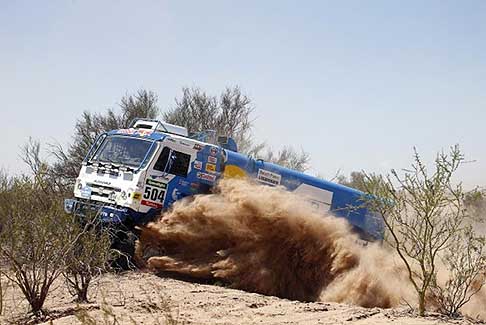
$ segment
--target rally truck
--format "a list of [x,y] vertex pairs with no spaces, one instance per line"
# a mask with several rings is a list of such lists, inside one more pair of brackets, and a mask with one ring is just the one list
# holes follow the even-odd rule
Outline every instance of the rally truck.
[[238,152],[236,143],[232,138],[223,136],[216,137],[215,132],[207,131],[189,135],[186,128],[151,119],[135,119],[128,128],[113,130],[100,135],[90,149],[84,160],[74,188],[74,198],[65,200],[64,207],[67,212],[81,214],[93,209],[98,211],[102,221],[134,230],[137,225],[143,225],[153,220],[176,201],[188,196],[209,193],[221,178],[234,177],[247,177],[267,186],[282,186],[309,202],[316,211],[322,213],[323,217],[330,214],[347,219],[357,233],[365,240],[382,240],[384,229],[382,219],[366,209],[362,201],[363,193],[357,190],[243,154]]

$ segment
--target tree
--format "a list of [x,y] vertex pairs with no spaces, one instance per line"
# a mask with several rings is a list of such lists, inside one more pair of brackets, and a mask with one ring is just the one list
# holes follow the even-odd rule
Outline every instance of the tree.
[[[309,154],[303,151],[298,152],[287,145],[276,154],[264,144],[254,144],[252,131],[253,123],[251,117],[254,107],[250,98],[241,92],[240,87],[226,87],[219,97],[210,95],[198,88],[182,88],[182,98],[175,100],[175,106],[162,114],[162,119],[169,123],[186,127],[192,133],[213,129],[217,135],[233,137],[237,143],[239,151],[260,158],[294,169],[304,171],[308,168]],[[154,92],[141,89],[136,94],[124,96],[119,103],[120,110],[109,109],[102,113],[91,113],[86,110],[76,123],[72,142],[66,150],[59,145],[53,145],[50,149],[56,159],[50,169],[58,186],[66,189],[66,191],[72,187],[77,177],[83,160],[98,135],[109,130],[128,127],[131,121],[137,117],[156,119],[161,111],[157,105],[158,99]],[[266,154],[259,156],[265,148]]]
[[105,113],[91,113],[86,110],[76,123],[72,142],[66,151],[60,145],[56,145],[51,148],[56,160],[51,171],[56,174],[56,178],[61,181],[63,185],[73,186],[80,169],[82,161],[97,137],[99,135],[104,132],[115,129],[128,127],[131,121],[137,117],[156,119],[159,113],[159,109],[157,105],[158,97],[154,92],[142,89],[133,95],[127,95],[122,98],[119,105],[121,110],[118,112],[112,109],[108,109]]
[[210,95],[198,88],[182,88],[182,98],[175,100],[175,107],[163,113],[162,117],[166,122],[186,127],[191,133],[207,130],[212,130],[216,131],[216,135],[233,137],[237,143],[240,151],[244,152],[250,149],[251,145],[251,136],[252,122],[250,116],[254,109],[250,98],[244,95],[238,86],[231,88],[226,88],[219,97]]
[[[416,150],[411,170],[405,170],[403,176],[393,169],[390,175],[384,177],[379,175],[365,174],[364,186],[368,195],[365,201],[369,208],[377,212],[382,216],[388,232],[387,240],[396,251],[406,268],[410,282],[417,293],[419,314],[423,316],[425,312],[426,298],[432,288],[438,286],[437,277],[437,264],[440,256],[450,254],[465,254],[461,252],[454,251],[454,243],[457,238],[467,238],[466,223],[467,216],[464,204],[464,193],[460,184],[453,186],[452,177],[463,160],[459,147],[455,145],[448,154],[442,153],[436,157],[433,172],[429,173]],[[484,262],[475,265],[470,280],[474,280],[477,268],[486,268]],[[444,262],[454,266],[455,260],[445,258]],[[475,241],[475,245],[481,245],[481,252],[485,241]],[[464,258],[472,258],[477,262],[473,254]],[[455,286],[451,284],[446,291]],[[451,274],[453,280],[455,275]]]
[[249,155],[269,161],[295,170],[304,171],[309,168],[309,154],[303,151],[298,152],[289,146],[284,146],[283,149],[276,153],[269,148],[263,143],[255,144],[253,140],[252,130],[253,124],[251,117],[254,107],[250,98],[242,93],[240,88],[237,86],[232,88],[226,88],[219,97],[210,95],[198,88],[182,88],[183,93],[181,98],[175,100],[175,107],[169,110],[163,114],[163,119],[169,123],[185,126],[191,133],[207,130],[214,130],[217,135],[233,137],[238,145],[238,150]]
[[486,190],[482,190],[478,188],[476,188],[470,191],[465,194],[465,203],[466,207],[473,216],[483,220],[486,219],[485,212],[486,214]]
[[340,184],[359,190],[364,191],[366,190],[365,186],[365,182],[366,176],[365,172],[355,171],[354,171],[350,173],[349,180],[346,176],[342,175],[338,175],[336,179],[336,181]]
[[303,172],[309,169],[309,165],[310,157],[308,153],[303,150],[300,152],[298,152],[289,146],[284,146],[284,148],[275,154],[272,150],[268,149],[263,157],[264,160],[280,165],[284,167]]
[[[11,185],[11,180],[7,175],[4,170],[0,169],[0,198],[10,189]],[[5,292],[2,272],[0,270],[0,315],[4,314],[3,313],[4,303],[4,298]],[[6,217],[0,213],[0,237],[1,239],[2,227],[2,226],[5,221],[6,220],[2,220]],[[1,246],[2,242],[0,240],[0,248]]]

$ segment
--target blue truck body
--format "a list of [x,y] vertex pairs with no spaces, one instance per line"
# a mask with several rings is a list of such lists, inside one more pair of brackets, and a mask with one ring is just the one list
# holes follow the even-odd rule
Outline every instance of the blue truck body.
[[[330,214],[347,219],[357,233],[367,240],[383,240],[383,219],[365,208],[362,201],[363,193],[354,189],[242,154],[236,151],[236,146],[231,138],[224,138],[222,142],[215,144],[188,137],[184,134],[173,134],[161,128],[157,126],[140,125],[127,129],[113,130],[100,136],[89,152],[84,162],[75,186],[75,198],[65,200],[65,211],[80,213],[89,209],[98,209],[104,221],[115,223],[145,224],[181,198],[198,194],[209,193],[219,180],[224,177],[248,177],[268,186],[283,186],[288,190],[298,194],[324,216]],[[112,155],[120,158],[111,160]]]

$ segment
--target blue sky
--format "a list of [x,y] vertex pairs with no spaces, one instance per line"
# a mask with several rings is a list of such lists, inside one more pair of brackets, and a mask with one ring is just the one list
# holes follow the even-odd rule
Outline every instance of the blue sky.
[[467,186],[486,185],[486,1],[192,1],[4,1],[0,3],[0,86],[3,138],[0,148],[0,166],[13,173],[24,170],[18,158],[19,147],[31,136],[45,142],[69,142],[76,118],[85,110],[99,111],[116,106],[122,96],[143,87],[158,93],[162,109],[170,107],[183,86],[197,86],[216,95],[226,86],[238,85],[253,99],[255,106],[255,136],[277,149],[286,143],[311,153],[313,170],[331,178],[339,168],[345,175],[354,170],[385,172],[389,169],[408,167],[415,145],[428,161],[437,151],[459,142],[468,159],[476,161],[464,165],[458,176]]

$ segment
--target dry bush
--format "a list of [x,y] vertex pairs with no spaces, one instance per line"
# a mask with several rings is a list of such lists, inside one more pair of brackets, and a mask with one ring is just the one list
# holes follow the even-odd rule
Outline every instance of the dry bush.
[[77,297],[78,302],[88,302],[88,290],[93,279],[110,268],[109,262],[114,258],[114,253],[111,249],[111,238],[109,230],[100,226],[98,215],[94,213],[95,214],[83,216],[83,220],[73,225],[73,231],[69,234],[74,243],[73,248],[67,252],[63,261],[64,265],[63,275],[66,281],[69,290],[72,295]]
[[[437,156],[432,173],[429,172],[416,151],[411,170],[405,170],[403,177],[394,170],[387,177],[366,174],[364,185],[369,196],[366,200],[367,205],[382,216],[388,232],[387,240],[396,251],[408,272],[408,277],[418,296],[418,311],[422,317],[425,312],[427,296],[435,293],[437,301],[442,305],[439,309],[448,314],[455,314],[459,308],[477,292],[469,291],[476,279],[478,272],[486,267],[484,263],[484,240],[480,240],[468,225],[468,216],[464,204],[464,193],[460,184],[453,186],[452,177],[463,160],[463,156],[457,145],[451,149],[449,154],[442,153]],[[438,265],[442,255],[444,264],[450,271],[448,282],[441,287],[437,280]],[[458,296],[457,291],[461,292]]]
[[485,237],[477,236],[473,230],[472,226],[468,225],[462,230],[457,233],[451,241],[450,245],[446,250],[441,258],[448,271],[448,280],[443,284],[436,282],[432,284],[431,291],[432,299],[434,299],[438,309],[442,313],[454,317],[459,316],[459,311],[464,305],[470,301],[472,297],[480,291],[485,284],[486,261],[485,248]]
[[21,289],[34,315],[38,316],[43,314],[42,308],[53,283],[63,272],[75,283],[79,280],[80,297],[84,297],[93,274],[99,270],[109,251],[109,241],[104,237],[99,235],[87,224],[81,226],[76,217],[66,214],[63,209],[64,187],[55,181],[55,175],[49,165],[43,162],[39,155],[40,145],[32,141],[24,147],[23,158],[32,170],[33,176],[8,177],[4,174],[0,175],[0,266],[0,272]]
[[0,194],[0,214],[2,218],[2,229],[0,233],[0,256],[5,267],[1,270],[9,280],[18,285],[29,304],[33,313],[39,315],[42,311],[43,305],[53,282],[61,273],[63,259],[72,244],[68,235],[70,222],[70,217],[66,215],[62,209],[62,201],[44,190],[44,181],[40,176],[33,180],[26,177],[13,178],[9,189]]

